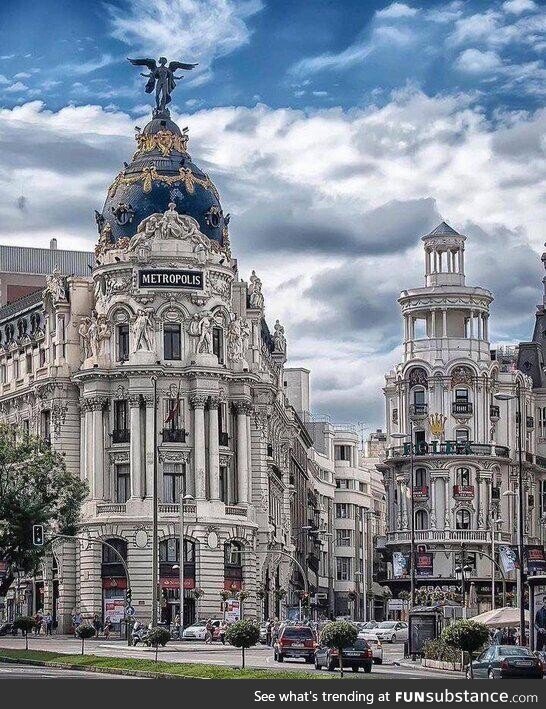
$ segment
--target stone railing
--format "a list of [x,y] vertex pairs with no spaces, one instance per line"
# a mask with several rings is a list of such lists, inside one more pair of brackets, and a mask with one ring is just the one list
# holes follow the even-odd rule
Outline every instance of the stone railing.
[[394,459],[404,457],[409,457],[413,449],[413,455],[417,457],[422,456],[442,456],[446,455],[469,456],[484,456],[509,458],[509,447],[492,444],[481,444],[470,442],[442,441],[444,442],[432,441],[430,442],[420,442],[412,446],[409,442],[399,446],[395,446],[387,448],[386,455],[387,459]]
[[96,515],[105,514],[122,514],[126,512],[126,505],[122,503],[117,504],[116,503],[112,504],[97,504],[96,509]]
[[225,511],[226,515],[230,515],[247,517],[247,510],[245,507],[237,506],[230,506],[226,505]]
[[[491,543],[491,530],[439,530],[429,529],[427,530],[415,530],[414,534],[416,542],[448,542],[471,543]],[[387,533],[387,543],[410,542],[410,530],[401,530]],[[496,542],[510,542],[512,535],[508,532],[498,532],[496,536]]]

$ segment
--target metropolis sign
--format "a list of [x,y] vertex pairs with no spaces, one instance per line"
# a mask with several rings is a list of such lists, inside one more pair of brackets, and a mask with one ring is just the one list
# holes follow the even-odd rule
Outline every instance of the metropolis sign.
[[203,290],[204,286],[204,275],[202,271],[196,271],[173,269],[148,269],[139,271],[138,281],[141,288],[159,288],[182,289]]

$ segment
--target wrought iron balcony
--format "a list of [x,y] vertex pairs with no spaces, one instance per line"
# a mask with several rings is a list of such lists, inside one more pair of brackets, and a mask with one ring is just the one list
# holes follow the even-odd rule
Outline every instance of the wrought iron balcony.
[[414,456],[441,456],[448,455],[471,456],[484,456],[509,458],[509,449],[504,446],[500,446],[492,444],[482,444],[474,443],[469,441],[465,442],[447,441],[442,442],[436,441],[427,442],[423,441],[416,444],[405,443],[400,446],[394,446],[387,449],[386,454],[387,459],[394,459],[404,457],[408,457],[413,453]]
[[183,429],[174,428],[176,429],[164,428],[162,432],[163,443],[185,443],[186,439],[186,431]]
[[471,416],[473,412],[473,404],[470,402],[465,402],[461,401],[461,402],[456,401],[452,403],[452,414],[455,416]]
[[490,418],[493,420],[498,420],[500,417],[500,407],[496,405],[490,405]]
[[[450,530],[446,529],[442,530],[429,529],[427,530],[415,530],[415,541],[424,543],[443,542],[491,543],[492,539],[490,530],[476,530],[472,529],[462,530]],[[386,536],[386,544],[410,543],[411,533],[409,530],[397,530],[399,531],[388,532]],[[510,532],[497,532],[495,542],[506,542],[510,543],[512,540],[512,536]]]
[[128,443],[130,440],[130,429],[114,429],[112,435],[112,439],[113,443]]
[[423,418],[427,416],[428,412],[428,403],[415,403],[410,405],[409,409],[410,417],[415,418]]

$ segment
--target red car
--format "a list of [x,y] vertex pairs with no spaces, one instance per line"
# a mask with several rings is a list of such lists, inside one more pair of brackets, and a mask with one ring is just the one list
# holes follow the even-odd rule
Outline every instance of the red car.
[[317,645],[315,639],[315,635],[312,629],[306,626],[285,626],[281,631],[279,636],[274,645],[274,660],[282,663],[285,657],[290,657],[303,658],[306,662],[310,664],[314,662],[315,650]]

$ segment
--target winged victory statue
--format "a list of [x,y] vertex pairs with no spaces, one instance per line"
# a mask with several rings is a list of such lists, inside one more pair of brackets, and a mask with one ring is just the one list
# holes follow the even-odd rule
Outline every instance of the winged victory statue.
[[191,70],[198,64],[194,63],[184,63],[176,61],[172,61],[167,64],[167,59],[161,56],[158,63],[153,59],[148,58],[134,59],[128,59],[134,66],[146,66],[149,70],[149,74],[140,74],[148,80],[145,87],[146,93],[152,93],[155,87],[156,109],[156,114],[165,113],[167,104],[171,102],[171,96],[172,92],[176,86],[176,82],[184,77],[174,75],[177,70]]

